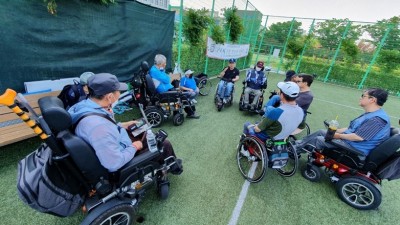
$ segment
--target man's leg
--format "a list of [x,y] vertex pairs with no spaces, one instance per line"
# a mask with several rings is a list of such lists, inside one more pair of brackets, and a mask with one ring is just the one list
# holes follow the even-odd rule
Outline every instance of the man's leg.
[[252,89],[247,87],[246,86],[244,93],[244,97],[243,101],[246,107],[249,103],[249,95]]
[[221,80],[218,84],[218,89],[217,94],[220,99],[222,99],[224,97],[224,93],[222,93],[224,84],[224,81]]
[[261,95],[261,91],[259,90],[252,89],[252,91],[254,95],[253,101],[252,104],[254,106],[257,104],[258,100]]
[[233,85],[235,85],[231,82],[228,82],[227,85],[225,92],[225,96],[223,97],[227,98],[230,97],[231,93],[233,89]]
[[176,162],[175,163],[171,168],[171,173],[174,174],[178,175],[182,173],[183,171],[182,160],[177,158],[176,157],[174,150],[170,141],[166,139],[163,143],[163,150],[162,154],[159,158],[159,163],[163,163],[165,158],[172,156],[173,156],[176,158]]

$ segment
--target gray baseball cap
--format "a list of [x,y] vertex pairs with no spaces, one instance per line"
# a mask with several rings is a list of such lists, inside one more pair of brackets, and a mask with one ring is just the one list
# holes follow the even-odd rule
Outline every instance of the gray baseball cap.
[[80,84],[85,85],[87,85],[88,81],[88,80],[91,76],[96,75],[92,72],[85,72],[81,74],[80,77]]
[[92,90],[95,95],[99,95],[99,96],[107,94],[118,90],[121,91],[126,91],[128,88],[128,84],[119,82],[116,76],[108,73],[99,73],[101,74],[96,74],[93,76],[89,77],[88,82],[88,87]]

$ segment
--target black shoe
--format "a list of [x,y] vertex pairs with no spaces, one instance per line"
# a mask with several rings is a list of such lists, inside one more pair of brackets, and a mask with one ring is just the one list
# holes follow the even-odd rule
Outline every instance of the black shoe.
[[199,119],[200,117],[201,116],[195,113],[194,113],[190,115],[187,115],[187,118]]
[[173,175],[179,175],[183,172],[183,168],[182,161],[181,159],[176,159],[175,162],[175,164],[171,166],[170,171]]

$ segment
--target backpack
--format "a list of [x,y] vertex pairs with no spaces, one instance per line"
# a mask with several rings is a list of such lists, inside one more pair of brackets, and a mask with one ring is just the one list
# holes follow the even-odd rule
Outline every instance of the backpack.
[[[32,208],[40,212],[51,214],[56,216],[65,217],[73,214],[83,203],[83,199],[79,193],[71,193],[65,187],[70,186],[74,184],[71,179],[68,179],[68,175],[62,173],[59,167],[57,167],[55,163],[52,163],[52,151],[46,144],[42,144],[37,150],[28,155],[18,163],[17,188],[18,195],[21,200]],[[59,181],[64,177],[63,182]]]
[[61,99],[64,105],[64,108],[67,109],[80,101],[84,99],[86,99],[86,94],[84,91],[83,87],[78,81],[74,80],[74,84],[69,84],[65,86],[64,86],[62,90],[58,96],[59,99]]

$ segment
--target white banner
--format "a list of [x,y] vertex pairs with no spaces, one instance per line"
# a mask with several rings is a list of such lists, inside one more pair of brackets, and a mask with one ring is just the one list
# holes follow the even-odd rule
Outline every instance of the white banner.
[[248,44],[217,44],[209,37],[208,36],[207,47],[207,57],[211,58],[220,59],[240,58],[248,55],[250,45]]

